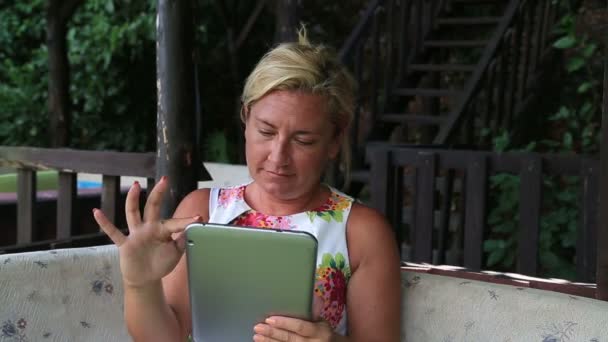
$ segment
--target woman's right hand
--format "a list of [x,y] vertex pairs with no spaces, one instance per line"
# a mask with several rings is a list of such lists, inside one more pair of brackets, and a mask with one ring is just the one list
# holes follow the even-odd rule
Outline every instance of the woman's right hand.
[[160,220],[160,208],[163,196],[167,188],[167,177],[162,177],[152,190],[145,204],[143,219],[139,209],[140,186],[136,181],[127,194],[125,206],[129,234],[127,237],[110,222],[100,209],[93,209],[94,217],[100,227],[119,248],[120,266],[125,286],[138,288],[157,283],[174,269],[183,254],[185,247],[185,236],[181,233],[175,240],[171,234],[183,232],[188,224],[201,221],[200,216]]

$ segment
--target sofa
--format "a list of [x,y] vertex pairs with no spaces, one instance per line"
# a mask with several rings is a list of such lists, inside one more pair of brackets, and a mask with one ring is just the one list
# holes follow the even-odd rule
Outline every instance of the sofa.
[[[575,295],[518,286],[430,273],[408,267],[402,269],[402,332],[402,341],[446,342],[457,341],[537,341],[541,342],[582,341],[608,341],[608,303]],[[130,341],[123,320],[123,295],[117,248],[112,245],[0,255],[0,341]]]

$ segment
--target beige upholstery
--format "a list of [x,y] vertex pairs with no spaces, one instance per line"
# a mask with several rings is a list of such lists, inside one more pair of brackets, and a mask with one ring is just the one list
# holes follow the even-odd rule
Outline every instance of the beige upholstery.
[[[403,285],[403,339],[409,342],[492,341],[590,341],[608,341],[608,303],[559,293],[462,279],[446,276],[404,271],[402,275]],[[114,246],[91,247],[17,254],[0,255],[0,341],[130,341],[123,321],[122,290],[117,251]]]

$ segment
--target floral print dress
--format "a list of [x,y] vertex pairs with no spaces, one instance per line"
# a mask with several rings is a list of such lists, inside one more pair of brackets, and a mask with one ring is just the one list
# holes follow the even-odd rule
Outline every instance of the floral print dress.
[[347,331],[346,298],[346,288],[351,275],[346,238],[346,224],[353,202],[352,198],[330,187],[331,194],[323,205],[313,210],[286,216],[270,216],[254,210],[245,202],[244,197],[246,185],[241,185],[236,187],[211,189],[209,204],[210,222],[215,223],[278,229],[295,229],[307,232],[315,236],[318,241],[317,262],[317,268],[315,278],[313,312],[328,322],[336,332],[345,335]]

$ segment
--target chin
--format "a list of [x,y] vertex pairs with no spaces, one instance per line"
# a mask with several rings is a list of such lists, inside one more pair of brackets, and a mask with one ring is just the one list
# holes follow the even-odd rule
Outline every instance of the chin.
[[256,179],[256,181],[261,188],[266,192],[277,198],[284,199],[289,199],[297,197],[297,192],[298,187],[295,183],[294,179],[288,179],[283,180],[279,179]]

